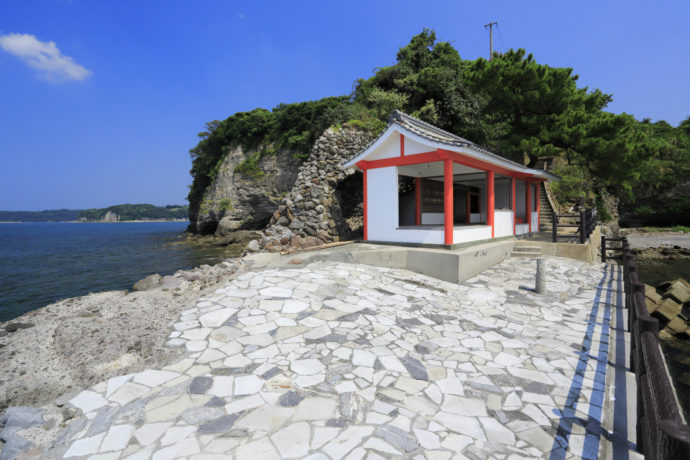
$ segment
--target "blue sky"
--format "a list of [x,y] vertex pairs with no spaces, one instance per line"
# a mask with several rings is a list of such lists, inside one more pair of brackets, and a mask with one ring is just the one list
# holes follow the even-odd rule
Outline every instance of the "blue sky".
[[103,207],[114,204],[146,202],[161,205],[185,202],[191,178],[188,150],[195,145],[205,122],[254,108],[350,93],[354,79],[371,76],[374,67],[394,64],[396,51],[425,27],[434,29],[441,40],[451,41],[465,60],[488,55],[488,33],[482,26],[491,20],[500,23],[494,41],[494,49],[525,48],[542,64],[573,67],[582,84],[614,95],[609,111],[630,113],[639,118],[664,119],[675,125],[690,115],[688,44],[690,40],[690,2],[686,1],[423,1],[192,1],[0,0],[0,210],[27,210]]

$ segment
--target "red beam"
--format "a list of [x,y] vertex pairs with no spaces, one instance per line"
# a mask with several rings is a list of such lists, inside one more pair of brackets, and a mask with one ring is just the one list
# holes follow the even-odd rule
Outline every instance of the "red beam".
[[536,197],[538,218],[537,223],[537,231],[540,231],[540,184],[538,181],[536,184]]
[[517,208],[515,208],[515,182],[517,182],[517,180],[513,177],[510,182],[513,188],[513,192],[511,195],[513,198],[513,235],[515,235],[515,219],[517,215]]
[[453,228],[454,224],[453,219],[453,161],[447,158],[444,162],[444,244],[449,245],[453,245]]
[[415,225],[421,225],[421,179],[420,177],[416,177],[415,180]]
[[441,157],[437,151],[432,151],[401,157],[397,157],[366,161],[364,160],[357,163],[357,166],[361,169],[371,169],[394,166],[402,166],[427,163],[431,162],[440,161]]
[[522,178],[530,178],[535,177],[529,174],[516,171],[481,160],[463,155],[455,152],[439,149],[438,151],[443,155],[453,159],[454,162],[466,166],[485,171],[493,171],[500,174],[513,177]]
[[531,232],[531,201],[532,203],[531,194],[531,182],[525,181],[526,187],[526,221],[528,225],[528,232]]
[[488,197],[487,210],[487,225],[490,225],[492,229],[491,234],[492,238],[494,238],[494,215],[495,207],[494,184],[494,171],[490,170],[487,173],[487,193]]
[[368,194],[367,193],[367,184],[368,180],[367,169],[364,169],[363,172],[363,237],[364,241],[368,241],[368,209],[367,198]]
[[403,134],[400,134],[400,156],[403,157],[404,157],[405,153],[404,154],[405,148],[405,138]]

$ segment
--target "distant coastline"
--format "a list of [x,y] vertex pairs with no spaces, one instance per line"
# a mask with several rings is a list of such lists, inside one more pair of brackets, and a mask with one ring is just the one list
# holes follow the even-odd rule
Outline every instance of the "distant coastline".
[[101,223],[136,223],[179,222],[189,222],[189,218],[182,218],[178,219],[148,219],[130,220],[106,221],[79,220],[61,221],[4,221],[0,220],[0,224],[21,224],[44,223],[78,223],[94,224]]
[[46,222],[169,222],[188,221],[189,207],[182,205],[175,205],[157,206],[150,204],[121,204],[102,208],[80,209],[65,209],[34,211],[0,211],[0,222],[7,223]]

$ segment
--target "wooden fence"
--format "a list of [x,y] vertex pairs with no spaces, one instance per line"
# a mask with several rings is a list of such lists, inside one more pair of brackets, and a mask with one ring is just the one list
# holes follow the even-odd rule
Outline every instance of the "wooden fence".
[[[637,268],[634,262],[627,238],[602,238],[601,250],[602,262],[619,257],[623,266],[624,278],[625,306],[628,310],[628,329],[631,335],[630,365],[636,376],[637,386],[637,449],[648,459],[690,459],[690,427],[684,423],[674,391],[658,341],[658,320],[650,316],[646,307],[645,292],[645,285],[639,282]],[[619,247],[610,247],[609,242],[621,242]],[[608,255],[612,251],[621,251],[621,255]]]
[[[582,244],[586,243],[588,238],[596,227],[597,217],[597,213],[596,209],[586,209],[577,214],[557,214],[555,211],[552,215],[552,240],[555,244],[559,239],[576,239]],[[576,229],[575,233],[563,233],[559,234],[559,228],[572,228]],[[560,223],[560,218],[566,218],[571,220],[576,219],[575,223]]]

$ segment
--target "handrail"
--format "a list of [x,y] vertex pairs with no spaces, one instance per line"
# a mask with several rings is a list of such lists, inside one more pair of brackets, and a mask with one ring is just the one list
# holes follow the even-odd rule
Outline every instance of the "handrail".
[[[558,242],[558,238],[574,238],[579,237],[579,243],[583,244],[586,243],[589,237],[596,227],[597,221],[597,210],[592,208],[583,210],[578,214],[558,214],[554,212],[552,214],[552,240],[554,243]],[[575,234],[558,234],[558,228],[579,228]],[[559,224],[559,218],[577,218],[578,220],[577,224]]]
[[[607,250],[620,249],[624,276],[625,306],[628,310],[628,329],[631,335],[630,354],[630,367],[635,373],[637,384],[637,449],[649,459],[668,459],[687,458],[690,454],[690,427],[683,422],[673,388],[658,341],[658,320],[649,315],[646,305],[644,284],[639,282],[637,271],[627,237],[619,238],[610,238],[602,237],[602,262],[617,256],[608,255]],[[606,241],[621,241],[620,248],[606,248]]]

